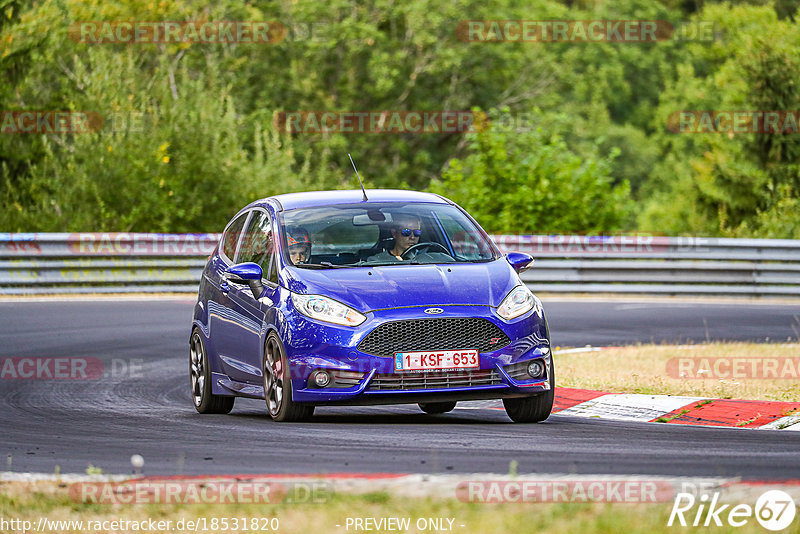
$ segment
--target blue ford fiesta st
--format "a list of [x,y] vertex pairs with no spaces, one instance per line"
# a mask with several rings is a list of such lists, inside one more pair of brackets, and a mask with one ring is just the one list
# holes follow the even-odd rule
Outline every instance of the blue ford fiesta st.
[[276,422],[310,419],[316,405],[365,405],[415,403],[428,414],[450,412],[459,400],[502,399],[509,417],[516,422],[540,422],[550,415],[553,403],[554,373],[547,323],[541,303],[517,276],[533,262],[530,256],[516,252],[503,256],[481,227],[461,207],[435,194],[390,190],[290,193],[260,200],[242,209],[228,224],[202,275],[190,337],[190,369],[192,396],[198,413],[229,413],[236,397],[265,398],[269,414]]

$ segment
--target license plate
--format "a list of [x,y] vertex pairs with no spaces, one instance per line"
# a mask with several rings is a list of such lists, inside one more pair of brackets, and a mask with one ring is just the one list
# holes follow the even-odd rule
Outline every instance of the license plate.
[[463,350],[429,351],[399,352],[394,354],[395,370],[400,371],[412,371],[433,370],[454,369],[475,368],[479,368],[479,362],[478,351],[473,349],[467,349]]

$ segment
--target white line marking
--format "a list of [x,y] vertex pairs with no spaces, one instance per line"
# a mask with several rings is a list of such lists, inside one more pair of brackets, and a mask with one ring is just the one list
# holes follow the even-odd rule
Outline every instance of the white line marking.
[[800,432],[800,416],[785,416],[765,425],[763,425],[758,429],[792,430]]
[[650,421],[670,412],[704,399],[704,398],[660,395],[622,394],[609,394],[579,404],[559,412],[558,415],[565,415],[587,417],[596,417],[602,419],[629,421]]

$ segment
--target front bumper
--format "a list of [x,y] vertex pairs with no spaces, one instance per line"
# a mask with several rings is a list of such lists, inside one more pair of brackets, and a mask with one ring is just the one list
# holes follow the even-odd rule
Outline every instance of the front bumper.
[[[508,322],[495,315],[493,309],[487,306],[447,306],[439,317],[473,317],[487,319],[499,327],[510,338],[510,343],[494,351],[479,352],[479,369],[442,372],[396,372],[393,357],[371,355],[358,350],[359,343],[373,330],[385,322],[428,318],[419,307],[384,310],[368,314],[368,320],[357,329],[336,326],[312,320],[298,314],[289,317],[291,335],[285,344],[292,374],[293,401],[319,404],[336,404],[363,405],[509,398],[535,395],[550,390],[550,348],[545,317],[532,312]],[[350,387],[315,387],[309,377],[316,370],[325,370],[332,373],[343,372],[352,378]],[[536,380],[518,371],[533,359],[543,359],[548,374]],[[441,350],[434,346],[429,350]]]

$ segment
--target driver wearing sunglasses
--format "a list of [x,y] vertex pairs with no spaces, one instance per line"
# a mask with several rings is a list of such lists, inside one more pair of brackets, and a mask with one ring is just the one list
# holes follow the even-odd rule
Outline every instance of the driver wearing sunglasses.
[[403,253],[409,248],[418,243],[422,232],[421,229],[420,221],[416,216],[404,214],[399,214],[394,216],[393,224],[391,229],[391,233],[393,240],[393,244],[392,248],[369,258],[368,261],[373,262],[381,262],[404,261],[411,259],[402,257]]

